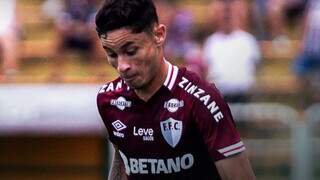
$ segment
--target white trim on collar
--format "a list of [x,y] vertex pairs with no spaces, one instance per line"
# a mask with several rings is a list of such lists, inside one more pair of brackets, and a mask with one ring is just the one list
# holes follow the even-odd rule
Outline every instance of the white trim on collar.
[[165,62],[168,66],[168,69],[166,79],[164,83],[164,87],[165,85],[167,87],[169,83],[169,81],[171,77],[172,70],[172,66],[169,62],[165,60]]
[[173,90],[172,89],[175,83],[176,79],[178,75],[178,68],[177,66],[173,66],[171,63],[166,60],[165,61],[168,66],[168,70],[166,79],[164,83],[164,87],[165,85],[169,90]]

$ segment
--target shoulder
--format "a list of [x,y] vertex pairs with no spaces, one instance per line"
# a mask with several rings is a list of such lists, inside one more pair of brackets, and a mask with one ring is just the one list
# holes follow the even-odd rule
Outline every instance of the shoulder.
[[120,92],[126,89],[127,87],[127,86],[124,82],[120,77],[119,77],[114,80],[108,82],[103,85],[100,89],[98,93],[98,94],[103,93],[109,93]]
[[112,81],[108,82],[101,87],[99,91],[97,96],[97,100],[98,106],[102,103],[109,99],[119,96],[125,96],[130,89],[123,80],[120,77]]
[[179,88],[183,89],[183,90],[189,94],[189,96],[193,96],[197,97],[198,96],[194,94],[194,90],[201,89],[206,92],[213,93],[218,95],[220,94],[218,90],[215,86],[214,83],[210,83],[204,79],[199,77],[197,74],[188,70],[185,70],[181,77],[177,80],[179,80],[178,83]]
[[185,96],[193,102],[196,111],[203,112],[204,115],[208,115],[211,114],[215,121],[218,122],[223,117],[220,117],[221,112],[223,112],[228,111],[228,107],[224,100],[223,99],[219,91],[215,86],[214,84],[209,83],[194,73],[187,70],[183,75],[179,78],[178,87],[184,91]]
[[197,119],[206,120],[212,120],[217,123],[224,119],[233,120],[228,105],[224,100],[219,91],[214,84],[209,83],[196,75],[196,74],[189,71],[186,71],[180,79],[179,77],[178,86],[184,93],[183,93],[186,100],[191,103],[193,108],[192,113]]
[[242,30],[238,30],[235,32],[238,37],[245,39],[249,41],[256,42],[257,41],[254,35],[253,35],[248,32]]
[[221,38],[221,36],[219,32],[216,32],[214,33],[209,36],[208,37],[205,41],[205,44],[209,44],[214,42]]
[[235,33],[235,38],[236,38],[238,42],[242,42],[238,45],[241,45],[242,48],[246,48],[252,50],[254,52],[260,49],[257,39],[251,34],[248,32],[241,30],[237,30]]

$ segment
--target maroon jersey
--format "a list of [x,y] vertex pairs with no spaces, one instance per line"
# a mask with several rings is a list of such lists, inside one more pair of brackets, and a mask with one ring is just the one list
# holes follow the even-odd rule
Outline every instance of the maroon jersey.
[[245,148],[235,128],[234,122],[228,106],[224,101],[216,88],[184,68],[179,69],[167,62],[169,66],[166,80],[161,88],[146,102],[142,100],[119,78],[107,84],[101,88],[97,98],[98,108],[101,116],[108,131],[110,141],[119,148],[120,154],[125,166],[126,173],[129,179],[171,179],[192,180],[196,179],[203,180],[221,179],[215,166],[214,162],[242,152]]

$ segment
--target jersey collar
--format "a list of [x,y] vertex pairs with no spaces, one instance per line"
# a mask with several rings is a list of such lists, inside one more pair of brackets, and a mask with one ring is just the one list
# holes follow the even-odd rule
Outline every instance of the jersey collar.
[[163,85],[169,89],[171,91],[173,88],[177,79],[178,73],[178,67],[173,65],[169,62],[166,59],[165,62],[168,66],[168,69],[166,79]]

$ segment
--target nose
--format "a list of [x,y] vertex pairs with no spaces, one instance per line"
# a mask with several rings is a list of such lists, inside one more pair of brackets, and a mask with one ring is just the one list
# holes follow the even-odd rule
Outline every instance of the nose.
[[123,73],[127,72],[130,68],[131,67],[129,61],[126,57],[122,56],[119,56],[118,59],[118,64],[117,68],[118,72]]

